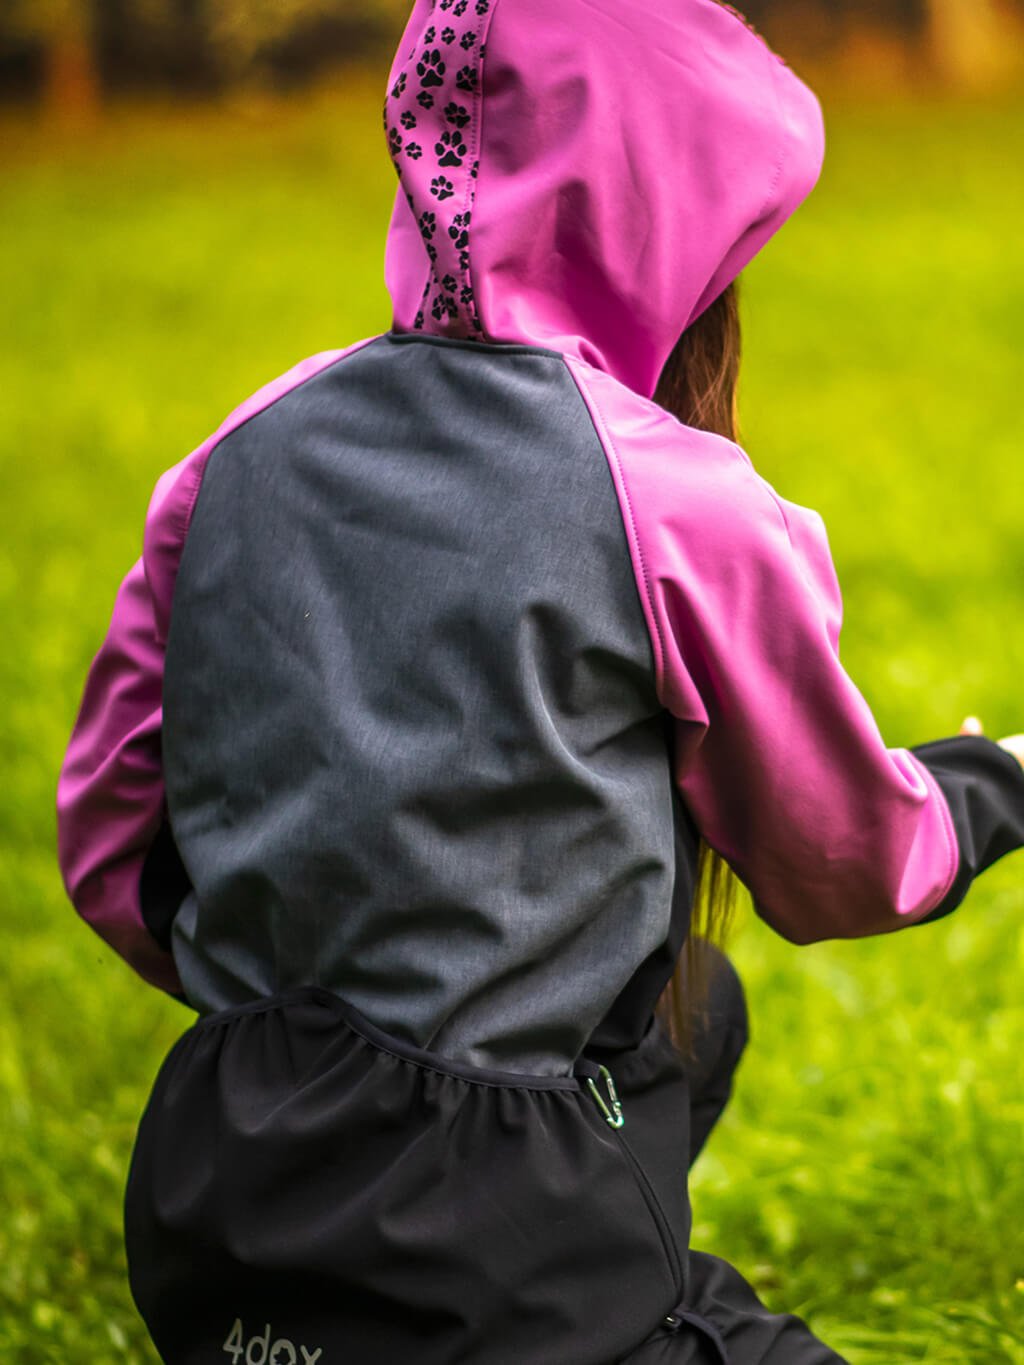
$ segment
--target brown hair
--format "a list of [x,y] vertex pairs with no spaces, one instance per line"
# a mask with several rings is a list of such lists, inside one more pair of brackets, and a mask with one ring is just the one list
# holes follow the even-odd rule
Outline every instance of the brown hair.
[[[685,425],[737,440],[739,427],[737,393],[741,352],[741,336],[736,280],[684,331],[664,367],[653,399]],[[703,946],[709,943],[721,944],[725,940],[735,908],[738,882],[725,860],[702,839],[699,848],[696,889],[690,931],[672,978],[658,1002],[657,1011],[677,1048],[688,1052],[705,985]]]

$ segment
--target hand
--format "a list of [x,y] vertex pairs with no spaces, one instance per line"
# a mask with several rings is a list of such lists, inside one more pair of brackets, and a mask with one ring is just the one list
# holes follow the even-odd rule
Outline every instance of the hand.
[[[1019,734],[996,741],[1010,753],[1024,766],[1024,734]],[[964,721],[960,729],[960,735],[984,735],[984,728],[981,721],[976,716],[968,716]]]

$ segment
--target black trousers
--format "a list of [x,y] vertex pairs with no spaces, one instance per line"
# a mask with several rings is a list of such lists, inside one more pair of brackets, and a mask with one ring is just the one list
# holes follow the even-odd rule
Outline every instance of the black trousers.
[[[739,982],[724,957],[715,961],[707,1010],[697,1022],[693,1057],[684,1061],[654,1020],[639,1047],[614,1057],[585,1056],[573,1077],[514,1077],[453,1064],[390,1038],[335,996],[315,986],[207,1017],[185,1032],[164,1062],[139,1129],[126,1188],[125,1227],[131,1290],[165,1363],[180,1365],[405,1365],[655,1365],[843,1365],[796,1317],[768,1313],[738,1272],[719,1259],[689,1250],[690,1217],[686,1173],[726,1102],[746,1036],[746,1014]],[[626,1124],[616,1130],[600,1109],[605,1064],[622,1098]]]
[[[685,1055],[680,1057],[656,1024],[635,1053],[605,1058],[623,1098],[624,1108],[644,1134],[633,1142],[643,1145],[649,1176],[664,1188],[680,1178],[683,1165],[692,1166],[729,1101],[736,1071],[749,1038],[748,1014],[742,985],[730,961],[717,950],[706,947],[707,993],[691,1015],[691,1038]],[[818,1365],[845,1365],[841,1357],[817,1339],[797,1316],[770,1313],[737,1270],[721,1259],[692,1249],[688,1254],[687,1288],[683,1306],[671,1315],[679,1324],[663,1323],[648,1342],[625,1358],[632,1365]],[[673,1110],[672,1094],[685,1090],[688,1113],[684,1124],[677,1123],[670,1134],[664,1131],[665,1117]]]

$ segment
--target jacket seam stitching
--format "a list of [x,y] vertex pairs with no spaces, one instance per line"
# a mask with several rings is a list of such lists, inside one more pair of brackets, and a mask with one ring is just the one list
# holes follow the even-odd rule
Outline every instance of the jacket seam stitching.
[[494,353],[506,355],[529,355],[564,361],[563,353],[549,347],[522,342],[479,341],[466,337],[455,337],[425,332],[398,332],[393,329],[379,338],[401,345],[418,344],[437,345],[443,347],[466,349],[478,353]]
[[599,436],[614,462],[618,484],[621,488],[628,518],[628,538],[635,548],[643,579],[644,595],[654,628],[654,647],[657,691],[660,698],[664,696],[665,647],[660,620],[655,606],[647,560],[639,534],[631,495],[622,462],[613,436],[599,401],[591,388],[583,383],[581,376],[577,375],[572,365],[567,360],[567,365],[581,394],[593,413]]
[[[195,486],[190,494],[180,535],[183,543],[189,532],[201,486],[210,459],[225,441],[249,425],[252,421],[268,412],[285,399],[296,393],[315,379],[381,338],[372,337],[346,350],[344,354],[326,362],[294,385],[289,387],[249,414],[235,425],[231,425],[225,430],[215,435],[204,457],[196,462]],[[229,416],[227,423],[232,422]]]
[[[482,335],[486,335],[480,308],[473,284],[472,263],[473,227],[472,216],[475,212],[481,166],[483,107],[483,90],[486,68],[486,48],[494,16],[499,0],[494,0],[480,35],[476,89],[473,96],[474,106],[471,128],[470,169],[466,179],[466,191],[463,201],[463,215],[469,213],[471,218],[467,248],[467,266],[460,271],[465,285],[471,294],[471,321],[476,320],[476,329]],[[476,177],[471,173],[476,166]]]
[[[781,177],[786,158],[788,146],[784,111],[779,93],[778,76],[778,62],[770,59],[770,83],[775,102],[778,121],[783,130],[783,135],[776,159],[773,175],[763,204],[754,222],[762,221],[774,199]],[[765,50],[771,59],[774,55],[765,43]]]

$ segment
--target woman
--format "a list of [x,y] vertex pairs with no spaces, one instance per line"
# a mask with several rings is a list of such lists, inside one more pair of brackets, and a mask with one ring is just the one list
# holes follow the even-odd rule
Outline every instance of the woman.
[[[58,792],[62,867],[76,907],[148,980],[187,1001],[202,1016],[166,1059],[139,1131],[126,1198],[131,1288],[165,1361],[316,1361],[608,1365],[611,1361],[813,1365],[839,1359],[793,1317],[769,1314],[730,1266],[690,1251],[685,1167],[720,1108],[743,1036],[742,996],[721,958],[688,1069],[653,1016],[686,939],[697,874],[721,886],[723,859],[750,888],[759,914],[795,943],[888,932],[952,912],[979,871],[1024,840],[1024,772],[1011,752],[979,735],[890,751],[837,654],[841,603],[821,520],[775,495],[731,437],[736,345],[733,280],[808,194],[820,171],[824,133],[816,98],[735,13],[711,0],[418,0],[390,78],[385,129],[401,182],[386,253],[395,324],[388,335],[310,359],[260,392],[156,486],[140,562],[128,575],[88,683]],[[691,1011],[681,976],[675,1017]]]

